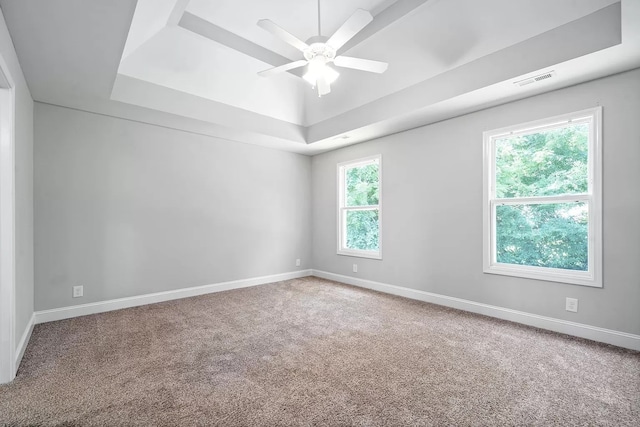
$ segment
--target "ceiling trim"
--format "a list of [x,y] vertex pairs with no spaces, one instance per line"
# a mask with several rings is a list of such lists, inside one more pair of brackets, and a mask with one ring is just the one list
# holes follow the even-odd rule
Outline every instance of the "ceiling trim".
[[310,144],[396,117],[397,118],[428,106],[531,72],[611,47],[621,43],[621,3],[615,3],[593,13],[534,37],[453,69],[382,98],[334,117],[310,126],[307,133],[307,143]]
[[303,126],[279,120],[225,104],[152,83],[118,73],[110,99],[151,109],[159,110],[173,114],[240,130],[246,133],[261,135],[264,140],[272,138],[283,140],[299,144],[305,144],[306,131]]

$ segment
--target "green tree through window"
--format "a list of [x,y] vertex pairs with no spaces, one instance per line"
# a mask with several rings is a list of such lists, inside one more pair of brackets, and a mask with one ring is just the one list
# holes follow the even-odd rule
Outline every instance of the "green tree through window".
[[379,255],[380,247],[380,159],[377,155],[375,158],[343,164],[339,169],[340,189],[340,245],[339,252],[349,253],[362,256]]
[[484,230],[483,271],[487,273],[598,287],[603,287],[602,252],[602,106],[484,132]]
[[[589,125],[582,123],[529,134],[499,139],[495,142],[496,161],[495,184],[496,198],[507,200],[513,198],[583,194],[588,193],[588,169]],[[569,203],[525,203],[496,205],[496,262],[504,263],[587,271],[588,267],[588,205],[583,202]]]

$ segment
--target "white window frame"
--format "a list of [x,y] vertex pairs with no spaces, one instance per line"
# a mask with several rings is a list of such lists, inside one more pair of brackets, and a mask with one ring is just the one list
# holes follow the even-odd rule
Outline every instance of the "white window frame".
[[[338,197],[337,222],[338,226],[337,239],[337,254],[356,257],[376,259],[382,259],[382,155],[376,155],[340,163],[337,165]],[[351,168],[364,166],[368,164],[372,164],[377,162],[378,166],[378,205],[356,206],[346,206],[345,190],[345,170]],[[379,243],[378,247],[378,251],[369,251],[351,249],[346,247],[346,212],[352,210],[378,210]]]
[[[484,273],[503,275],[558,282],[595,287],[603,287],[602,272],[602,106],[499,129],[484,132],[483,191],[483,229],[484,239],[483,260]],[[564,126],[569,123],[589,123],[588,184],[588,194],[499,199],[495,197],[495,141],[507,135],[523,135]],[[589,211],[588,246],[588,271],[577,271],[562,269],[501,263],[496,262],[496,206],[501,204],[546,203],[572,203],[579,201],[587,203]]]

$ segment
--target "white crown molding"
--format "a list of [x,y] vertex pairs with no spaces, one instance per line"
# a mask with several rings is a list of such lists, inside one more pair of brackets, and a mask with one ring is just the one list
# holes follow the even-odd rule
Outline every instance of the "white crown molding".
[[458,309],[536,327],[548,330],[630,349],[640,351],[640,335],[622,332],[529,313],[448,296],[352,277],[319,270],[312,270],[312,275],[318,277],[394,295]]
[[179,299],[218,292],[254,286],[286,280],[309,276],[311,275],[311,269],[238,280],[161,292],[122,298],[40,311],[34,313],[36,324],[60,320],[99,313]]

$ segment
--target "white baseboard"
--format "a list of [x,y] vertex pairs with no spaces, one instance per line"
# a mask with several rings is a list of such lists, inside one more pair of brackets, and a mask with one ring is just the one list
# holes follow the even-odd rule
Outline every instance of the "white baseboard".
[[317,270],[312,270],[314,276],[395,295],[463,310],[553,331],[634,350],[640,351],[640,335],[632,334],[539,315],[519,311],[438,294],[358,278]]
[[272,275],[206,285],[161,292],[78,305],[34,312],[35,324],[37,324],[104,312],[150,304],[223,291],[248,287],[309,276],[313,270],[304,270]]
[[21,361],[34,325],[47,322],[166,301],[270,283],[313,275],[318,277],[404,297],[463,310],[553,331],[640,351],[640,335],[632,334],[524,312],[433,293],[317,270],[311,269],[272,275],[155,293],[35,312],[16,349],[16,370]]
[[35,312],[31,317],[27,325],[17,346],[15,356],[15,369],[17,373],[19,367],[32,333],[35,323]]

